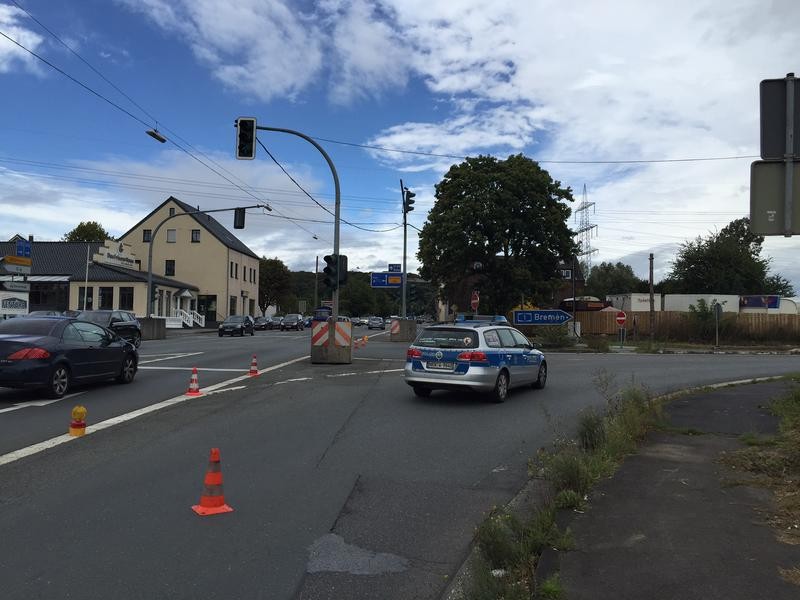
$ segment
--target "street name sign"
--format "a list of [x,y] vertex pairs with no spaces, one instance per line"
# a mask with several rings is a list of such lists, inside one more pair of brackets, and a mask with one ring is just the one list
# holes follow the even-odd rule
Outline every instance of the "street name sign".
[[29,258],[31,257],[31,243],[26,240],[16,240],[16,256],[20,257]]
[[18,281],[3,281],[1,285],[4,289],[8,291],[23,292],[30,292],[30,284],[26,282]]
[[560,309],[544,310],[517,310],[513,311],[513,323],[517,325],[560,325],[572,319],[572,315]]
[[377,273],[371,273],[371,287],[376,288],[398,288],[402,286],[402,274],[386,272],[381,272]]

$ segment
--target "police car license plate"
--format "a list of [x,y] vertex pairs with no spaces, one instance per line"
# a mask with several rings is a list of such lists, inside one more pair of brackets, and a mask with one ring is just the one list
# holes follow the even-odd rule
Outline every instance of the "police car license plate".
[[426,364],[428,369],[447,370],[454,370],[455,364],[451,362],[443,362],[431,361]]

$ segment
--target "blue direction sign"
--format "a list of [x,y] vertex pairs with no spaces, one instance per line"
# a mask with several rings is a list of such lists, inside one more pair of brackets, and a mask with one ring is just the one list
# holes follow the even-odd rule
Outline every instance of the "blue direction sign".
[[551,310],[517,310],[513,311],[513,322],[517,325],[560,325],[572,319],[572,315],[562,310],[556,309]]
[[394,272],[398,273],[401,272],[401,264],[388,264],[388,272]]
[[398,288],[402,286],[402,274],[390,272],[382,272],[378,273],[371,273],[371,287],[376,288]]
[[16,256],[20,257],[31,258],[31,243],[26,240],[16,240]]

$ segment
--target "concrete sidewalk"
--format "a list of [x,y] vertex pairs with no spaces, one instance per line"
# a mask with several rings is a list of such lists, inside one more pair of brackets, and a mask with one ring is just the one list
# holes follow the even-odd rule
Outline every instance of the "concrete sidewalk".
[[788,384],[780,381],[727,388],[683,396],[666,407],[672,424],[684,431],[697,430],[703,435],[655,432],[637,454],[627,459],[612,478],[601,483],[591,492],[590,507],[569,523],[575,535],[576,550],[560,554],[560,578],[568,600],[626,599],[673,600],[747,599],[792,600],[800,599],[800,588],[782,579],[778,570],[800,567],[800,546],[778,542],[777,531],[767,524],[772,503],[770,490],[733,483],[743,480],[742,475],[717,461],[721,454],[744,447],[738,438],[743,433],[774,434],[779,420],[766,410],[770,400],[785,393]]

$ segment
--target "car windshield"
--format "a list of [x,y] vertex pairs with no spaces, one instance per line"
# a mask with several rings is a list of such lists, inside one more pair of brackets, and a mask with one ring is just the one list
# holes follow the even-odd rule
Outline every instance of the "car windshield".
[[39,319],[33,318],[19,319],[14,319],[0,321],[0,334],[25,334],[35,336],[43,336],[50,335],[53,330],[61,321],[57,319]]
[[437,348],[473,348],[478,346],[478,337],[476,332],[464,329],[445,329],[427,328],[422,331],[414,342],[414,346]]
[[110,313],[91,312],[87,311],[88,312],[82,312],[77,318],[80,320],[92,322],[97,324],[104,325],[109,321]]
[[243,322],[244,318],[241,316],[231,316],[227,318],[226,318],[224,322],[227,323],[239,323]]

